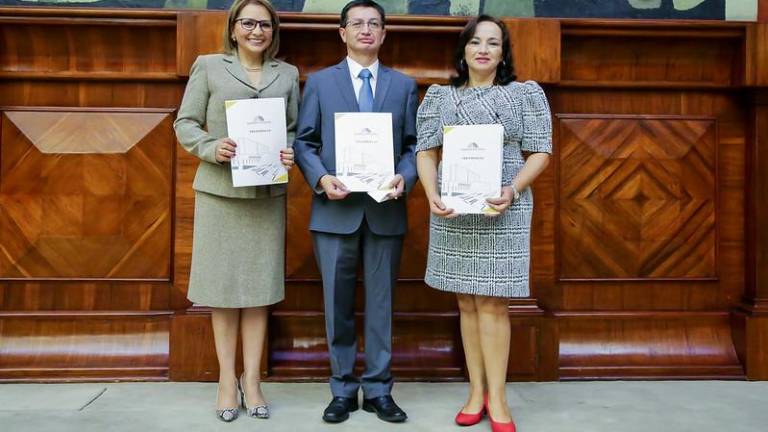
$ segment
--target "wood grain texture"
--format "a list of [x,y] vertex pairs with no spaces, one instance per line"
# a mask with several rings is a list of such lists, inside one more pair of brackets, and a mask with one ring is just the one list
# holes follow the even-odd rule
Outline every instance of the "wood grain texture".
[[560,342],[560,375],[562,379],[619,378],[637,377],[649,379],[662,377],[699,378],[711,377],[740,378],[744,373],[731,339],[731,333],[728,313],[684,313],[678,311],[665,313],[626,312],[613,315],[585,313],[580,314],[558,313]]
[[[24,130],[32,128],[38,113],[34,111],[5,111],[2,118],[0,181],[0,228],[3,240],[0,262],[0,278],[77,278],[170,279],[170,264],[172,157],[171,118],[168,113],[155,113],[145,128],[140,121],[148,115],[140,112],[132,124],[126,113],[99,112],[89,116],[81,112],[44,112],[31,142]],[[84,116],[103,122],[103,141],[77,129]],[[108,153],[125,148],[111,137],[123,135],[126,127],[134,133],[126,138],[137,141],[124,153]],[[83,147],[77,140],[91,137],[91,147]]]
[[87,111],[6,111],[5,115],[15,128],[19,130],[40,152],[48,154],[96,154],[125,153],[138,143],[165,119],[169,113],[155,112],[109,112]]
[[47,312],[35,313],[25,312],[21,313],[0,313],[0,381],[58,381],[103,380],[119,379],[124,380],[166,380],[168,375],[169,313],[55,313]]
[[648,26],[646,22],[621,25],[608,21],[600,23],[584,22],[563,25],[562,60],[562,80],[576,83],[640,85],[647,83],[657,86],[681,84],[724,87],[741,84],[744,79],[744,60],[742,47],[747,36],[744,25],[725,24],[701,29],[690,26]]
[[[563,172],[589,171],[591,161],[575,161],[572,167],[563,158],[568,130],[555,125],[555,158],[534,185],[536,203],[532,225],[531,298],[510,303],[513,334],[508,379],[517,380],[637,377],[765,377],[766,364],[763,285],[747,284],[746,275],[758,275],[755,256],[747,257],[754,232],[744,222],[763,215],[747,173],[764,171],[761,140],[764,114],[752,115],[754,87],[759,81],[764,27],[741,23],[509,19],[519,77],[543,82],[553,112],[561,118],[596,118],[675,119],[651,125],[635,151],[654,150],[637,164],[649,172],[673,164],[698,174],[703,165],[711,178],[701,183],[717,197],[710,211],[715,221],[714,262],[709,254],[696,266],[655,267],[683,279],[560,280],[565,254],[579,259],[560,233],[563,200],[567,199]],[[27,376],[72,379],[157,377],[184,380],[214,380],[217,372],[208,312],[194,307],[186,300],[194,211],[192,181],[198,161],[176,146],[170,135],[155,142],[169,160],[170,186],[170,234],[155,250],[173,257],[164,280],[68,279],[0,280],[0,309],[7,314],[30,314],[13,331],[31,344],[38,368]],[[158,11],[23,8],[0,10],[0,106],[55,107],[72,113],[82,106],[102,110],[173,109],[179,104],[191,63],[198,54],[218,52],[224,12]],[[420,187],[409,196],[409,231],[395,295],[395,376],[399,379],[465,380],[454,296],[427,288],[422,281],[428,238],[428,212]],[[297,170],[289,183],[286,278],[286,300],[274,308],[270,319],[268,371],[270,380],[325,380],[329,369],[324,344],[322,291],[307,227],[311,194]],[[421,95],[431,83],[445,83],[452,72],[451,58],[457,36],[467,17],[391,17],[381,61],[416,77]],[[281,57],[301,68],[301,78],[344,57],[335,15],[283,14]],[[99,197],[119,186],[122,169],[112,157],[130,155],[126,153],[72,155],[85,158],[78,169],[62,156],[71,171],[93,166],[93,176],[40,185],[66,197],[79,187]],[[99,357],[84,347],[77,367],[54,372],[58,356],[34,344],[37,337],[64,334],[76,339],[95,334],[105,353]],[[615,182],[625,200],[650,202],[661,189],[669,200],[683,176],[640,175]],[[50,199],[63,223],[26,223],[24,230],[70,233],[83,229],[72,223],[71,202]],[[131,324],[131,314],[170,311],[176,315],[162,330]],[[685,141],[697,151],[707,146],[716,156],[710,164],[669,155]],[[626,243],[609,243],[601,247],[624,268],[642,274],[637,258],[621,253]],[[80,327],[67,327],[73,318],[59,314],[40,328],[33,321],[50,310],[88,317]],[[718,133],[704,132],[704,145],[683,138],[701,122],[716,123]],[[597,135],[577,149],[581,152],[605,142],[629,149],[633,145]],[[1,136],[11,133],[14,143],[29,141],[11,122],[0,122]],[[109,218],[87,227],[99,235],[118,229]],[[125,332],[131,351],[120,353],[107,348]],[[108,331],[92,313],[113,312]],[[0,145],[1,163],[21,147]],[[165,361],[154,343],[157,334],[165,334]],[[5,374],[22,380],[26,369],[12,365]],[[45,28],[55,28],[62,37],[49,43]],[[362,312],[363,289],[358,288],[356,311]],[[575,129],[610,132],[610,125]],[[616,138],[633,127],[613,127]],[[588,233],[574,232],[577,240],[586,241]],[[628,233],[647,233],[652,224]],[[60,349],[80,355],[81,347]],[[660,123],[666,132],[654,141]],[[664,183],[649,189],[652,178]],[[149,162],[141,161],[141,169],[151,169]]]
[[751,112],[750,127],[750,137],[747,168],[748,172],[747,222],[748,237],[749,241],[747,247],[749,272],[747,276],[746,301],[753,307],[768,301],[768,230],[765,226],[765,222],[768,218],[768,208],[765,204],[768,200],[768,176],[764,170],[768,164],[768,102],[758,98]]
[[716,123],[712,119],[594,116],[559,116],[560,213],[559,232],[561,256],[560,278],[565,279],[606,279],[716,277],[716,232],[715,219],[716,197]]
[[199,12],[179,11],[177,20],[176,33],[176,74],[180,76],[188,76],[195,59],[200,55],[216,53],[222,50],[223,29],[226,25],[227,11],[213,11]]
[[516,69],[518,73],[518,80],[523,81],[531,79],[543,83],[556,83],[560,81],[561,65],[561,43],[560,22],[556,20],[536,19],[507,19],[503,21],[508,27],[513,48],[513,55]]
[[[0,73],[10,77],[22,77],[50,79],[51,75],[61,74],[64,78],[68,75],[86,77],[91,73],[108,78],[113,74],[123,78],[129,77],[153,79],[172,78],[175,72],[175,20],[162,19],[133,21],[124,19],[90,18],[29,17],[23,19],[0,16]],[[51,37],[51,31],[55,31],[56,37]]]
[[[744,173],[745,139],[744,120],[746,113],[743,104],[738,97],[723,94],[703,93],[682,90],[652,91],[619,91],[604,89],[567,89],[555,93],[552,102],[562,117],[568,113],[596,115],[658,115],[702,116],[716,118],[718,123],[718,195],[717,222],[719,227],[718,252],[718,268],[719,282],[693,281],[686,283],[671,281],[649,281],[644,285],[637,282],[563,282],[558,285],[560,308],[568,310],[614,310],[631,309],[670,310],[698,310],[727,309],[738,302],[743,292],[744,282]],[[560,132],[556,127],[557,137],[555,148],[559,152]],[[538,204],[545,208],[552,204],[538,200]],[[558,195],[562,197],[562,191],[558,189]]]

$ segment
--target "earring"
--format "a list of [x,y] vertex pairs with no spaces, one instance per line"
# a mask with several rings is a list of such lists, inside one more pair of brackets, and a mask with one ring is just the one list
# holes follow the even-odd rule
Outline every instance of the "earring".
[[465,60],[466,59],[461,59],[460,64],[461,69],[465,69],[467,68],[467,64]]

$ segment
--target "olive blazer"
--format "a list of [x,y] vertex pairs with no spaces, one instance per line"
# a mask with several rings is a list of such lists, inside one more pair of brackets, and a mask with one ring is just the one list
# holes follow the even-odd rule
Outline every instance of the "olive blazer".
[[227,136],[227,130],[224,100],[258,98],[286,98],[287,145],[291,146],[294,138],[299,104],[299,76],[297,67],[276,59],[265,61],[259,85],[252,84],[236,56],[227,54],[200,55],[194,62],[174,127],[179,142],[186,150],[201,159],[193,184],[195,190],[226,197],[239,198],[261,198],[284,195],[286,190],[285,185],[245,187],[233,187],[230,164],[217,162],[215,158],[215,141]]

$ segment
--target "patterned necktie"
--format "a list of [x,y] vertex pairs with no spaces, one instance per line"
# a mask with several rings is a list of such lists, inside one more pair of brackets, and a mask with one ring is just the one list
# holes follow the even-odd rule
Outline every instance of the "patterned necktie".
[[374,101],[373,93],[370,81],[372,74],[368,69],[362,69],[359,74],[358,77],[362,79],[363,83],[359,93],[358,102],[360,112],[373,112],[373,99]]

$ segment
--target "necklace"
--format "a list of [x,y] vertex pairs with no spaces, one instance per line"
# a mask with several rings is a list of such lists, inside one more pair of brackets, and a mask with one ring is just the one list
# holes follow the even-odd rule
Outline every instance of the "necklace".
[[264,68],[262,67],[253,67],[253,68],[242,65],[245,70],[253,72],[258,71],[260,71]]

